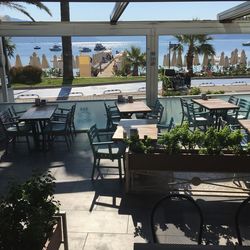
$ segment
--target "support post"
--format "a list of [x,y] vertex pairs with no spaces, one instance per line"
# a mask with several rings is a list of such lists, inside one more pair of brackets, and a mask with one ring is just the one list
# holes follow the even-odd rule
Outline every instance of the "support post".
[[7,80],[6,82],[7,76],[6,78],[5,63],[5,59],[6,61],[4,54],[3,47],[2,38],[1,36],[0,43],[0,75],[1,87],[3,98],[3,102],[8,102],[9,100],[8,95]]
[[147,105],[152,106],[154,105],[156,100],[157,100],[158,94],[158,35],[155,29],[153,27],[150,31],[150,33],[146,35],[146,99]]

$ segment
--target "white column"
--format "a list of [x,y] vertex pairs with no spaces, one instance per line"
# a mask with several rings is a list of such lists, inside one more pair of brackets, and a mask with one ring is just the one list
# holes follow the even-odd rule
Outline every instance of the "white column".
[[158,36],[155,29],[151,29],[149,34],[147,34],[146,39],[146,55],[147,59],[146,64],[146,100],[148,105],[154,105],[155,102],[158,96]]
[[8,94],[7,83],[6,78],[7,80],[5,69],[5,59],[3,51],[2,37],[0,37],[0,78],[1,86],[1,90],[3,97],[3,102],[8,102]]

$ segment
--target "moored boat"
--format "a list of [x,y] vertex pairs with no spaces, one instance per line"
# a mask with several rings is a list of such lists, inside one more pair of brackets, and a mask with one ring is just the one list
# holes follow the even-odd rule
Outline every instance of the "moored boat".
[[107,48],[100,43],[96,43],[94,50],[97,51],[107,50],[105,49]]
[[242,43],[243,46],[250,46],[250,41],[249,41],[245,43]]
[[50,49],[50,51],[61,51],[62,49],[60,45],[54,45],[48,49]]
[[79,52],[85,52],[86,53],[91,52],[91,49],[87,47],[81,47],[83,48],[79,48]]
[[35,46],[34,49],[37,50],[42,48],[39,46]]

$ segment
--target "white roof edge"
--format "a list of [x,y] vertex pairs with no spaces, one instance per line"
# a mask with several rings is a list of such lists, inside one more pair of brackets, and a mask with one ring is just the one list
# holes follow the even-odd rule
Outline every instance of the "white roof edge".
[[217,19],[220,21],[230,21],[250,14],[250,2],[248,1],[245,2],[227,10],[222,12],[218,14],[217,15]]

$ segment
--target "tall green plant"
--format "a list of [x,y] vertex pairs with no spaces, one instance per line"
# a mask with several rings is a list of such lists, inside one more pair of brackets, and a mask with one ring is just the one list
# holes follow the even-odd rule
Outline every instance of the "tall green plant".
[[31,179],[22,184],[12,184],[9,193],[1,200],[0,207],[0,219],[1,223],[0,232],[0,250],[4,250],[8,249],[13,250],[25,250],[29,249],[40,250],[42,249],[47,239],[51,234],[56,221],[53,216],[59,211],[59,203],[53,196],[55,187],[54,178],[49,172],[48,174],[38,175],[33,175]]

